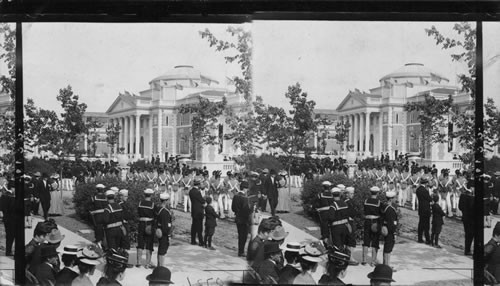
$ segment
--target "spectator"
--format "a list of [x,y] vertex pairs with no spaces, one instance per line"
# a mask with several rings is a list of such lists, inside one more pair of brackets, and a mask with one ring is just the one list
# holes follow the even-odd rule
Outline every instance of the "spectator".
[[500,281],[500,248],[499,250],[500,242],[500,222],[497,222],[493,230],[492,238],[490,240],[484,247],[485,274],[486,282],[485,284],[497,285]]
[[64,265],[63,269],[57,273],[56,278],[55,286],[71,286],[72,281],[79,275],[75,268],[77,264],[77,259],[78,247],[71,245],[69,245],[64,247],[62,254],[62,261]]
[[282,255],[278,243],[274,242],[269,242],[264,244],[264,259],[255,263],[253,267],[261,279],[261,284],[277,284],[279,279],[279,270],[278,265],[280,262]]
[[297,275],[300,274],[299,253],[301,246],[298,242],[291,242],[286,244],[285,250],[284,257],[287,263],[287,265],[282,268],[279,273],[279,277],[278,284],[291,284]]
[[310,285],[317,285],[311,274],[317,270],[318,263],[322,261],[321,257],[324,253],[320,247],[321,243],[312,243],[307,245],[302,249],[299,252],[300,257],[299,260],[301,267],[301,273],[298,274],[293,281],[293,284],[297,284],[301,285],[305,284]]
[[34,275],[38,267],[41,263],[41,249],[47,236],[50,232],[50,228],[45,224],[43,222],[39,222],[36,226],[34,230],[34,234],[32,239],[25,247],[26,276],[27,280],[32,283],[36,284],[37,281]]
[[125,278],[125,271],[127,267],[128,259],[128,255],[126,251],[122,250],[118,250],[111,249],[106,258],[106,263],[104,271],[104,277],[101,277],[96,286],[121,286],[120,282]]
[[260,224],[258,230],[258,235],[249,243],[247,253],[247,260],[251,266],[252,265],[261,261],[264,259],[264,242],[268,240],[271,232],[273,230],[270,221],[264,218]]
[[348,248],[343,251],[335,247],[329,251],[328,256],[328,261],[326,267],[327,272],[321,278],[318,283],[318,285],[345,285],[341,279],[344,277],[350,260],[350,252]]
[[79,275],[75,278],[71,284],[71,286],[91,286],[95,285],[90,280],[89,276],[93,275],[97,265],[101,264],[99,260],[102,256],[101,249],[93,245],[89,245],[77,253],[77,263],[79,271]]
[[149,281],[149,286],[163,286],[171,284],[174,284],[171,280],[171,271],[167,268],[162,266],[158,266],[153,270],[152,274],[148,275],[146,278],[147,281]]
[[373,286],[390,286],[392,281],[393,282],[397,282],[396,281],[392,279],[392,275],[393,271],[391,267],[387,265],[383,264],[378,264],[373,271],[366,276],[370,279],[370,285]]
[[206,198],[205,217],[206,217],[205,224],[205,228],[204,247],[205,247],[211,250],[215,250],[215,249],[212,245],[212,236],[214,235],[216,226],[217,226],[217,222],[216,221],[219,216],[211,205],[212,199],[209,197]]
[[42,262],[35,272],[35,276],[39,282],[40,286],[51,286],[55,284],[56,280],[56,271],[55,266],[56,268],[58,258],[58,254],[55,248],[51,246],[43,246],[41,249],[41,262]]

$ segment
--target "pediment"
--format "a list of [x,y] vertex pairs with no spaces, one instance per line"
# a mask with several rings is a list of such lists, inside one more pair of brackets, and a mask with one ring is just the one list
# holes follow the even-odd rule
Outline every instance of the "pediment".
[[360,107],[365,107],[366,105],[366,103],[361,100],[358,96],[354,96],[351,94],[350,94],[346,96],[346,97],[337,108],[337,111],[348,110]]
[[119,112],[123,110],[127,110],[135,107],[135,105],[122,95],[119,95],[113,103],[108,109],[106,112],[107,113],[115,113]]

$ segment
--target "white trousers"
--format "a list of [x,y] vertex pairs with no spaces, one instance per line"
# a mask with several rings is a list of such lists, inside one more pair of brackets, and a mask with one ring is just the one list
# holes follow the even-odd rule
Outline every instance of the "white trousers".
[[172,188],[170,191],[170,196],[171,208],[175,209],[177,206],[179,202],[179,191],[175,192],[174,192]]
[[417,204],[418,206],[417,202],[417,198],[416,193],[413,193],[412,191],[412,210],[416,210]]
[[225,214],[224,211],[227,210],[228,210],[228,198],[229,198],[227,194],[220,194],[218,200],[219,208],[220,218],[225,218]]
[[188,212],[188,209],[191,210],[191,203],[190,199],[188,195],[184,195],[184,202],[183,204],[184,208],[184,212]]

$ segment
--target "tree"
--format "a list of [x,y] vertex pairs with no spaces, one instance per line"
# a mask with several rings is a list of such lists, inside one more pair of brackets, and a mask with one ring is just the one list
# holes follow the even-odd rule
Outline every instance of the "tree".
[[499,145],[500,135],[500,112],[496,106],[492,98],[488,98],[485,107],[485,114],[486,112],[485,121],[485,141],[487,150],[491,152],[493,147]]
[[335,129],[336,133],[334,137],[336,141],[340,146],[342,151],[346,151],[344,149],[344,144],[348,139],[350,127],[351,127],[349,122],[347,121],[341,121],[336,124]]
[[111,154],[113,154],[115,145],[118,143],[119,133],[120,135],[121,126],[117,124],[109,124],[106,129],[106,135],[107,133],[106,141],[108,145],[111,149]]
[[24,107],[25,111],[24,124],[25,138],[24,142],[26,151],[35,151],[32,149],[36,147],[41,151],[50,151],[54,153],[58,153],[58,151],[61,147],[60,134],[60,121],[56,113],[56,112],[36,107],[34,101],[29,97]]
[[[254,98],[252,87],[252,67],[251,63],[252,57],[252,41],[251,32],[247,31],[242,27],[234,27],[230,26],[226,30],[230,36],[234,40],[230,41],[220,39],[214,36],[212,32],[208,29],[199,32],[202,38],[209,42],[210,47],[215,47],[215,51],[227,53],[231,54],[225,57],[226,63],[238,63],[241,70],[241,75],[232,76],[231,80],[234,84],[236,88],[236,92],[243,95],[245,102],[239,107],[237,112],[229,106],[225,111],[225,121],[230,130],[223,135],[226,140],[232,140],[233,146],[243,151],[246,158],[253,153],[259,148],[258,143],[261,134],[257,118],[256,109],[263,108],[262,98],[255,96]],[[248,162],[245,158],[243,161]]]
[[2,23],[0,26],[0,34],[3,38],[0,47],[2,51],[0,55],[0,59],[7,63],[8,73],[0,76],[0,80],[1,92],[9,95],[11,101],[5,113],[0,115],[0,145],[7,152],[0,159],[6,166],[14,166],[14,155],[16,140],[22,140],[22,138],[16,138],[15,131],[15,115],[16,90],[15,86],[16,80],[16,30],[12,28],[10,24]]
[[[194,103],[181,105],[179,109],[179,113],[184,114],[190,114],[191,118],[191,126],[192,146],[193,154],[201,144],[214,145],[220,142],[218,134],[214,135],[214,131],[218,130],[219,120],[218,118],[222,115],[228,102],[224,96],[221,101],[217,101],[213,102],[206,98],[199,96],[198,98],[198,102]],[[193,160],[197,159],[193,155]]]
[[87,151],[87,155],[90,155],[94,157],[96,156],[97,144],[97,143],[100,139],[99,133],[98,133],[97,129],[102,127],[104,125],[96,120],[92,120],[87,122],[88,130],[87,139],[87,143],[90,147]]
[[433,143],[447,143],[447,134],[442,132],[444,128],[447,131],[448,123],[447,116],[451,111],[453,100],[450,94],[447,99],[437,99],[433,96],[429,95],[424,95],[424,101],[407,102],[404,107],[406,112],[418,112],[418,121],[420,122],[421,136],[422,155],[425,157],[425,149]]
[[[467,66],[467,73],[458,75],[462,90],[470,95],[472,99],[471,105],[468,112],[458,112],[454,112],[452,120],[457,127],[457,131],[453,132],[452,137],[458,138],[460,145],[468,152],[460,155],[461,160],[466,164],[474,163],[474,153],[477,137],[471,135],[475,133],[475,115],[474,111],[476,95],[475,87],[476,67],[476,30],[470,23],[462,22],[454,25],[453,30],[457,33],[458,39],[447,37],[442,34],[433,26],[429,29],[425,29],[427,35],[432,37],[436,40],[436,45],[441,46],[442,49],[452,49],[457,51],[451,55],[453,61],[461,62],[465,62]],[[454,107],[455,111],[460,111],[458,106]],[[490,134],[492,133],[485,130],[485,134]]]

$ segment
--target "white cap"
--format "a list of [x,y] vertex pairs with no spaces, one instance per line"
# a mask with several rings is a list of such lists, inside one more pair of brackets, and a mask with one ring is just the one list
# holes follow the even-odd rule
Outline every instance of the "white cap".
[[123,189],[119,191],[120,195],[124,196],[128,196],[128,193],[129,191],[125,189]]
[[354,187],[347,187],[345,190],[345,191],[350,193],[354,193],[354,189],[355,191]]
[[109,189],[115,192],[118,192],[120,190],[116,187],[114,186]]
[[103,189],[106,187],[102,184],[98,184],[97,183],[96,188],[99,188]]
[[147,194],[152,195],[154,192],[152,189],[148,188],[144,190],[144,193]]
[[329,181],[323,181],[322,184],[324,186],[330,186],[333,184]]
[[114,196],[115,195],[115,191],[111,190],[107,190],[105,193],[106,196]]
[[396,192],[394,191],[389,191],[385,193],[385,196],[388,198],[394,198],[396,196]]
[[342,191],[344,191],[346,187],[344,187],[346,186],[342,184],[338,184],[337,187],[338,188]]
[[335,188],[332,188],[331,192],[334,193],[339,193],[342,191],[337,187],[333,187]]
[[380,190],[380,188],[376,186],[374,186],[370,188],[370,191],[373,192],[379,192]]
[[161,193],[160,196],[160,200],[167,200],[171,197],[170,196],[168,193],[164,192],[165,193]]

